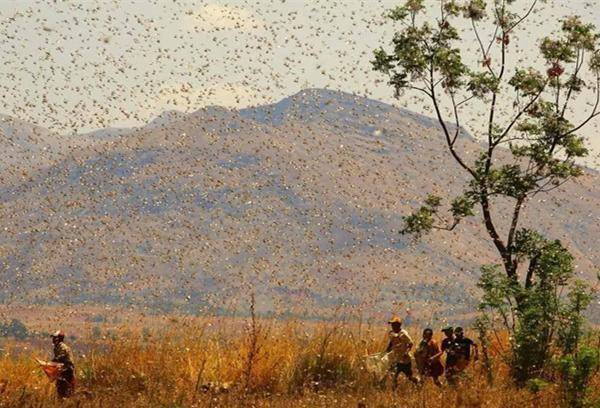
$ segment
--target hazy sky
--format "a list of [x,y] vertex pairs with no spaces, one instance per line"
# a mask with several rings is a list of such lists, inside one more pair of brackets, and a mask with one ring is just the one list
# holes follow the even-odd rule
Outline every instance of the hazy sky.
[[[324,87],[357,93],[427,113],[427,109],[415,98],[406,97],[396,101],[380,75],[372,71],[369,62],[374,48],[388,43],[395,28],[381,16],[385,10],[399,3],[393,0],[306,0],[154,1],[97,1],[49,2],[21,0],[0,0],[0,50],[2,57],[0,68],[0,88],[3,94],[0,112],[31,121],[63,133],[88,130],[109,126],[129,126],[145,123],[166,109],[192,111],[207,105],[238,107],[273,102],[307,87]],[[600,9],[583,0],[557,0],[547,2],[521,33],[525,39],[510,50],[521,62],[535,64],[536,38],[558,26],[558,18],[568,14],[581,14],[585,20],[600,24]],[[596,155],[600,150],[600,138],[595,136],[597,127],[589,126],[586,136],[594,136],[593,144]],[[483,110],[473,105],[466,113],[474,124]],[[575,110],[581,114],[589,107],[590,98],[578,102]],[[530,0],[517,0],[517,8],[526,6]],[[465,42],[471,45],[473,38],[465,33]]]

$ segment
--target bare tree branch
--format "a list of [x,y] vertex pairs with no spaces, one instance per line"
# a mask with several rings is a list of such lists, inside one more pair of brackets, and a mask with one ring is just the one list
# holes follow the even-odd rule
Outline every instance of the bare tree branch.
[[411,89],[424,93],[429,97],[431,98],[431,94],[424,88],[419,87],[410,85],[409,85],[405,88]]
[[454,230],[459,223],[459,222],[460,221],[455,219],[452,224],[451,224],[447,226],[439,226],[433,225],[432,228],[438,230],[450,231]]
[[456,129],[453,137],[451,141],[453,147],[460,133],[460,121],[458,111],[458,106],[455,101],[455,98],[453,93],[450,94],[450,95],[453,107],[453,110],[455,119]]
[[600,103],[600,75],[597,75],[596,92],[596,101],[593,109],[590,115],[579,125],[575,127],[560,137],[565,137],[570,135],[576,132],[580,129],[587,125],[590,121],[600,114],[598,110]]
[[506,246],[500,237],[495,227],[491,213],[489,200],[489,196],[487,195],[487,191],[483,191],[480,195],[480,201],[483,213],[486,229],[501,256],[507,273],[509,277],[514,278],[515,273],[511,270],[512,263]]
[[510,227],[507,240],[507,247],[512,248],[517,227],[520,215],[520,212],[522,208],[526,195],[521,195],[516,201],[514,208]]
[[526,276],[525,283],[525,288],[528,289],[532,287],[533,281],[534,272],[537,265],[538,257],[539,256],[535,256],[530,260]]
[[532,4],[526,13],[521,17],[507,30],[506,31],[507,34],[515,28],[520,24],[526,19],[529,17],[529,16],[533,11],[536,5],[538,0],[534,0]]
[[545,89],[547,82],[544,85],[544,86],[540,92],[533,98],[530,101],[525,107],[518,112],[518,113],[509,124],[498,139],[494,143],[494,145],[498,145],[508,134],[523,114],[527,112],[539,98],[541,96]]
[[575,65],[575,69],[571,77],[571,83],[568,90],[565,101],[564,105],[561,112],[561,117],[564,118],[565,113],[573,91],[575,86],[576,81],[580,70],[583,65],[585,59],[584,56],[584,49],[578,49],[577,55],[577,59]]
[[[496,75],[492,68],[491,69],[491,64],[487,63],[488,61],[488,55],[490,47],[487,51],[485,49],[477,28],[475,20],[471,17],[471,24],[482,53],[483,61],[484,64],[492,75],[496,78]],[[495,33],[494,36],[495,38]]]
[[[449,130],[442,115],[437,98],[435,91],[435,86],[431,85],[430,92],[432,96],[432,100],[438,121],[442,127],[446,140],[448,146],[451,153],[453,157],[461,167],[471,174],[472,177],[476,179],[478,178],[476,173],[468,166],[458,154],[455,149],[451,138]],[[432,84],[434,83],[433,68],[433,60],[430,63],[430,81]]]
[[[485,168],[486,174],[488,173],[491,166],[493,151],[495,147],[493,139],[493,132],[498,90],[493,91],[488,123],[488,149]],[[504,41],[502,41],[501,52],[501,69],[497,78],[499,84],[504,75],[506,67],[506,45]],[[505,8],[503,1],[502,12],[502,16],[496,14],[499,20],[504,18]],[[505,32],[502,28],[502,36],[504,39]],[[495,13],[498,13],[497,8]]]
[[475,95],[471,95],[471,96],[466,98],[458,103],[457,102],[457,107],[459,107],[464,104],[477,97]]
[[551,179],[547,181],[544,185],[534,191],[531,195],[534,196],[540,193],[547,193],[559,188],[566,183],[572,179],[571,177],[566,177],[565,179],[558,183],[553,185],[550,189],[545,187],[549,185],[555,180]]

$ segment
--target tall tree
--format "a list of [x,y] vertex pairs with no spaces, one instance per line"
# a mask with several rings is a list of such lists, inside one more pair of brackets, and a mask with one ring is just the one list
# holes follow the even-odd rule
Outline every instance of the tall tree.
[[[493,268],[485,269],[480,286],[486,291],[487,305],[505,307],[505,327],[519,331],[518,320],[536,319],[551,314],[556,322],[561,306],[545,296],[554,288],[566,285],[573,274],[572,256],[559,241],[548,239],[533,229],[520,227],[520,221],[525,207],[536,195],[549,192],[583,173],[576,161],[588,154],[585,140],[578,132],[600,114],[600,37],[594,26],[573,15],[561,21],[559,34],[542,38],[539,44],[539,69],[535,68],[534,49],[529,52],[526,60],[534,66],[519,66],[523,62],[513,50],[521,26],[525,25],[543,2],[538,0],[498,0],[440,1],[408,0],[389,12],[388,16],[399,28],[392,40],[392,48],[387,52],[383,47],[375,51],[374,69],[386,74],[399,99],[407,90],[419,93],[429,98],[444,135],[447,149],[469,180],[462,194],[451,201],[449,208],[450,220],[441,214],[442,198],[428,195],[421,207],[406,218],[403,232],[419,236],[434,229],[454,230],[464,218],[475,215],[475,208],[479,207],[483,225],[498,254],[503,274],[499,276]],[[462,127],[465,109],[472,104],[486,111],[484,122],[470,127],[481,130],[475,135],[484,143],[475,160],[469,160],[460,149],[465,133]],[[468,50],[456,27],[459,19],[467,23],[477,46],[477,58],[466,57]],[[584,105],[581,100],[591,98],[592,106],[583,119],[575,122],[572,107],[575,102],[579,111]],[[554,324],[542,327],[546,346],[554,334]],[[487,39],[481,32],[482,27],[490,28],[492,35]],[[509,213],[502,213],[506,202],[510,207]],[[465,61],[478,61],[469,66]],[[526,2],[527,8],[517,11]]]

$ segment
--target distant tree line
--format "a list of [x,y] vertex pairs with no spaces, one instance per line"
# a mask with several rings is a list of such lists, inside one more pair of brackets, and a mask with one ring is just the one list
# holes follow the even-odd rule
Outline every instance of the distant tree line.
[[12,337],[19,340],[23,340],[30,337],[31,333],[24,323],[18,319],[12,319],[11,321],[5,322],[0,323],[0,335],[3,337]]

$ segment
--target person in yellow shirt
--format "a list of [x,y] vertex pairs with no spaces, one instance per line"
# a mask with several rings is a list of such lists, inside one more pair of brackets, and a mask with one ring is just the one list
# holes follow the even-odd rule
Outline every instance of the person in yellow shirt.
[[397,382],[398,378],[401,373],[405,374],[409,380],[416,384],[419,384],[419,379],[413,375],[411,357],[409,353],[414,344],[408,333],[402,329],[402,321],[399,317],[394,317],[388,322],[392,328],[389,334],[389,342],[386,351],[389,355],[390,366],[390,370],[393,374],[393,388],[397,388]]

